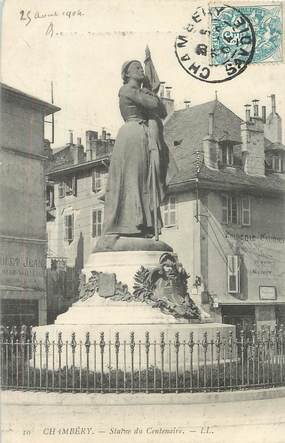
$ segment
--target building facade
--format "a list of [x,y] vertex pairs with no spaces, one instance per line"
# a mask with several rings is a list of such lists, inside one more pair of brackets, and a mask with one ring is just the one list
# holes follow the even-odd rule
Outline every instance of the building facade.
[[166,140],[177,161],[180,171],[169,186],[170,201],[165,208],[165,225],[161,237],[172,246],[191,275],[190,284],[203,308],[217,321],[239,324],[244,327],[253,323],[266,324],[284,321],[285,309],[285,230],[284,226],[285,208],[284,203],[285,179],[283,165],[285,148],[282,143],[281,119],[276,111],[275,96],[272,96],[271,112],[267,118],[264,106],[260,116],[257,101],[247,108],[245,120],[241,119],[217,100],[197,106],[174,112],[165,124],[165,134]]
[[1,204],[0,225],[0,241],[1,245],[0,260],[0,283],[1,323],[6,325],[25,324],[45,324],[47,316],[46,301],[46,255],[47,249],[46,226],[44,157],[44,117],[59,110],[59,108],[1,83],[1,149],[0,200]]
[[52,321],[59,312],[63,311],[77,299],[80,275],[82,269],[102,232],[102,228],[104,213],[104,202],[102,198],[106,181],[110,155],[114,145],[114,141],[104,129],[99,137],[97,131],[86,131],[86,151],[78,138],[74,145],[72,134],[69,143],[65,146],[54,151],[53,158],[49,163],[48,182],[47,186],[48,192],[48,223],[49,265],[48,294],[50,318]]

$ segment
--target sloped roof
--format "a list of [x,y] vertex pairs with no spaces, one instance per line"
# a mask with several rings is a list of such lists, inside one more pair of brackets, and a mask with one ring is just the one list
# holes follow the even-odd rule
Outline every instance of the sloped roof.
[[[220,141],[225,140],[230,140],[237,145],[241,143],[241,135],[240,126],[243,120],[220,102],[216,100],[199,105],[176,111],[170,116],[169,120],[165,122],[164,132],[165,140],[175,159],[179,170],[170,183],[170,188],[174,186],[189,183],[194,184],[194,180],[197,175],[195,151],[202,151],[202,146],[203,138],[208,134],[209,118],[209,113],[214,113],[214,124],[213,133],[214,137]],[[210,186],[214,189],[247,189],[247,191],[276,192],[285,192],[285,177],[280,174],[273,174],[266,176],[255,176],[246,174],[241,168],[237,168],[211,169],[202,164],[200,168],[199,177],[200,185]],[[267,148],[272,145],[270,141],[265,138],[265,145]]]
[[58,107],[53,104],[49,103],[31,95],[27,94],[22,91],[1,82],[0,84],[1,94],[1,95],[5,95],[8,99],[12,99],[13,101],[17,101],[21,100],[42,110],[45,115],[50,115],[48,114],[54,113],[62,109]]
[[[198,175],[199,187],[210,188],[214,190],[223,190],[225,191],[234,189],[237,190],[250,192],[273,193],[285,193],[285,176],[281,174],[271,174],[267,176],[255,176],[246,174],[242,169],[236,168],[227,168],[220,170],[211,169],[202,164]],[[197,176],[196,166],[192,165],[188,170],[180,170],[170,182],[170,190],[177,187],[177,185],[190,184],[194,185],[194,181]]]
[[165,140],[173,154],[179,169],[188,169],[193,162],[193,153],[198,150],[202,150],[202,140],[208,134],[209,120],[209,114],[214,113],[214,123],[213,134],[219,141],[226,140],[231,140],[237,144],[241,143],[240,125],[242,121],[239,117],[218,100],[214,100],[206,103],[180,110],[174,112],[165,124],[164,131]]

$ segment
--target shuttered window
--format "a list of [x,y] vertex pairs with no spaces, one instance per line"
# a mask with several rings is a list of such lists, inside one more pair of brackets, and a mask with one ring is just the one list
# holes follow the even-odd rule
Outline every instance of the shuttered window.
[[176,205],[176,200],[175,196],[170,196],[166,202],[162,205],[163,219],[163,223],[164,227],[176,226],[177,222]]
[[249,197],[243,197],[241,200],[241,211],[242,225],[246,226],[250,226],[251,224],[251,216],[250,205],[250,201]]
[[240,291],[240,256],[236,255],[232,255],[227,257],[227,263],[228,285],[228,292],[231,293],[239,293]]
[[272,168],[274,172],[279,172],[281,173],[283,169],[282,159],[280,155],[274,155],[272,158]]
[[66,236],[64,238],[66,242],[72,242],[74,239],[74,214],[69,214],[64,216],[65,235]]
[[228,224],[229,220],[228,202],[228,196],[222,196],[222,223]]
[[58,185],[58,192],[59,198],[63,198],[65,195],[65,184],[64,182],[60,182]]
[[247,226],[251,226],[251,210],[250,199],[248,196],[238,197],[234,195],[222,195],[221,200],[221,215],[222,223],[226,224],[230,224]]
[[92,172],[92,191],[96,193],[97,193],[103,190],[105,186],[107,177],[107,172],[104,170],[95,170],[95,168]]
[[92,211],[92,237],[99,237],[102,235],[103,219],[103,209],[96,209]]
[[65,179],[63,180],[65,181],[60,182],[58,186],[59,198],[62,198],[66,196],[67,195],[72,195],[76,196],[77,192],[77,180],[76,176],[72,176],[74,177],[69,177]]

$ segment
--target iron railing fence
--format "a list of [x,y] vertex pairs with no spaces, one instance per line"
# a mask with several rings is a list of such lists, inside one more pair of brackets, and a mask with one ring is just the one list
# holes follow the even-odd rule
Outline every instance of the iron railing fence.
[[61,331],[54,340],[50,340],[48,332],[43,339],[38,339],[34,331],[23,326],[20,331],[17,327],[0,329],[0,355],[1,385],[2,389],[41,390],[59,392],[84,392],[88,393],[129,392],[159,393],[180,392],[204,392],[256,388],[279,386],[285,384],[284,331],[282,327],[272,329],[263,327],[258,331],[254,326],[249,337],[241,331],[239,340],[235,338],[232,332],[224,339],[218,331],[214,338],[209,339],[205,331],[201,340],[194,340],[193,332],[190,331],[188,340],[181,340],[178,332],[172,340],[166,340],[164,332],[160,333],[160,339],[151,341],[149,333],[145,332],[144,340],[136,340],[134,332],[130,332],[129,340],[121,340],[119,333],[115,333],[113,340],[107,340],[102,331],[94,341],[88,332],[83,340],[77,338],[73,332],[69,340],[63,340]]

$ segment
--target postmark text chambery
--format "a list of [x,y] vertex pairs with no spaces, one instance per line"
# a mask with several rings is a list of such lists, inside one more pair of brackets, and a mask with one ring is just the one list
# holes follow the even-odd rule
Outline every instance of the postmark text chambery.
[[198,80],[210,83],[218,83],[230,80],[241,74],[252,60],[255,48],[255,35],[253,27],[249,19],[241,12],[236,8],[229,6],[223,6],[207,9],[199,6],[195,9],[189,22],[175,40],[175,53],[179,63],[187,73]]

